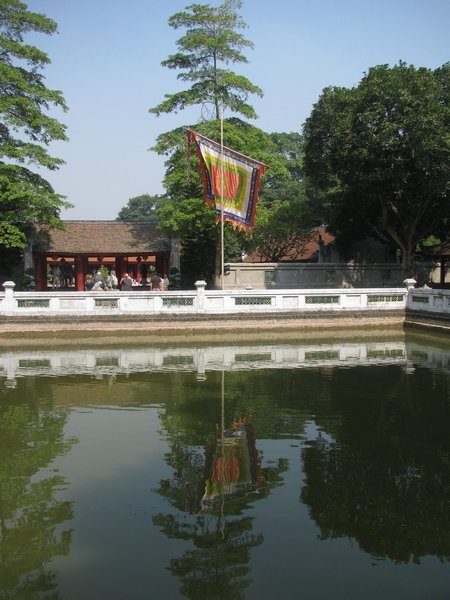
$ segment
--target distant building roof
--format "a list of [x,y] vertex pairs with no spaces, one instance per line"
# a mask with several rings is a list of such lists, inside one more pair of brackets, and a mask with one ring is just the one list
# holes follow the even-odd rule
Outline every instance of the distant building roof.
[[[334,242],[335,238],[333,235],[328,232],[324,226],[320,226],[315,229],[314,235],[312,240],[306,244],[302,251],[296,257],[286,257],[281,258],[280,262],[315,262],[318,260],[319,244],[320,239],[322,240],[324,247],[327,247]],[[256,250],[245,258],[245,262],[262,262],[262,258],[258,250]]]
[[165,253],[170,251],[170,241],[168,237],[157,229],[158,223],[154,221],[138,222],[104,221],[89,221],[63,221],[65,230],[52,229],[50,233],[50,243],[46,251],[47,253],[64,254],[91,254],[98,255],[135,254]]

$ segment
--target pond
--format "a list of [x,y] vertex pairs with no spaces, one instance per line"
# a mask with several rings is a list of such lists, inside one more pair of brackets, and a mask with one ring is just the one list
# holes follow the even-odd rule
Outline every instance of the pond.
[[239,345],[131,346],[20,348],[0,351],[0,543],[1,563],[0,598],[98,599],[269,599],[273,598],[439,600],[450,597],[450,346],[448,338],[404,333],[392,337],[356,336],[352,339],[306,340]]

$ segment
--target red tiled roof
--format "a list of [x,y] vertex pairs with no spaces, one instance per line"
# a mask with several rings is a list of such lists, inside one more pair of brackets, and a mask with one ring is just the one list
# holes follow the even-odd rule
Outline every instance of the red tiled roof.
[[[286,261],[287,262],[311,262],[317,260],[317,256],[319,247],[318,241],[320,236],[326,247],[335,240],[335,237],[327,231],[325,227],[321,226],[316,228],[314,239],[305,246],[302,252],[295,257],[283,257],[280,262]],[[261,256],[257,250],[246,257],[244,262],[261,262]]]
[[84,221],[63,221],[65,229],[61,230],[53,229],[50,233],[50,244],[46,252],[62,254],[95,254],[104,255],[127,254],[146,254],[162,252],[166,253],[170,251],[170,242],[167,236],[158,231],[156,222]]

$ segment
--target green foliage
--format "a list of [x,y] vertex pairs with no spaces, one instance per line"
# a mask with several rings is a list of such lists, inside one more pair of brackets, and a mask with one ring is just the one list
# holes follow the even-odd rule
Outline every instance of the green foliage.
[[152,196],[148,194],[145,194],[132,198],[128,201],[127,205],[121,208],[116,219],[119,221],[149,221],[155,219],[155,208],[164,200],[164,196],[156,195]]
[[72,534],[66,523],[73,518],[72,503],[60,499],[60,492],[67,482],[48,465],[59,455],[65,455],[70,449],[74,441],[65,439],[64,430],[67,419],[67,411],[44,403],[38,405],[32,401],[21,402],[20,395],[28,395],[24,390],[26,384],[24,379],[16,389],[2,392],[0,407],[0,453],[2,457],[0,464],[0,521],[1,525],[0,552],[2,559],[2,574],[1,589],[5,598],[57,597],[57,585],[54,572],[48,565],[55,557],[69,554]]
[[304,127],[305,143],[305,168],[310,188],[313,192],[323,219],[340,239],[348,241],[361,236],[371,235],[395,245],[401,252],[405,272],[409,272],[415,247],[429,235],[448,236],[449,210],[448,193],[449,169],[449,109],[448,64],[434,72],[400,63],[393,68],[383,65],[371,68],[356,88],[328,88],[323,91]]
[[173,94],[166,94],[164,101],[150,110],[153,114],[170,113],[195,105],[212,106],[214,118],[219,119],[221,106],[249,118],[256,118],[255,110],[246,102],[250,93],[262,96],[262,90],[243,76],[235,73],[225,67],[230,64],[243,63],[248,62],[241,50],[246,47],[252,48],[253,44],[237,31],[247,26],[237,12],[242,6],[242,0],[226,0],[219,7],[213,7],[209,5],[193,4],[187,7],[185,11],[176,13],[169,18],[169,25],[175,29],[185,28],[186,32],[177,42],[178,52],[168,57],[162,64],[170,69],[179,70],[178,79],[189,84],[189,88]]
[[44,77],[40,72],[50,61],[45,53],[34,47],[24,43],[24,35],[30,32],[38,32],[50,35],[56,32],[56,23],[43,15],[28,11],[25,4],[16,0],[1,0],[0,5],[0,215],[0,244],[7,248],[24,246],[27,227],[36,222],[51,227],[59,225],[59,213],[61,208],[70,206],[60,195],[56,194],[48,182],[29,168],[58,169],[64,161],[49,155],[46,147],[54,140],[66,140],[65,126],[47,114],[51,106],[67,110],[61,91],[48,89],[44,84]]
[[313,237],[315,221],[311,208],[303,198],[299,197],[290,201],[273,203],[270,208],[260,205],[255,223],[253,238],[249,247],[250,251],[258,251],[262,262],[278,262],[282,260],[293,260],[302,252]]
[[[301,182],[303,177],[304,140],[302,134],[295,132],[288,133],[270,133],[269,137],[275,145],[277,155],[285,159],[285,165],[292,181]],[[271,170],[269,171],[266,181],[269,187],[273,187]]]
[[[178,79],[192,85],[189,89],[166,96],[164,101],[150,111],[155,114],[175,112],[191,105],[213,106],[212,120],[200,122],[192,128],[210,139],[221,140],[220,107],[227,108],[233,112],[251,118],[256,116],[253,109],[246,103],[249,93],[262,94],[261,90],[241,76],[219,66],[247,62],[242,49],[253,45],[236,31],[246,26],[237,12],[242,6],[241,0],[227,0],[218,7],[196,4],[187,7],[186,11],[177,13],[169,19],[169,25],[175,29],[183,28],[187,32],[177,41],[179,52],[169,57],[162,65],[179,71]],[[229,118],[223,122],[223,144],[270,166],[262,196],[265,205],[255,227],[255,233],[259,229],[256,239],[265,243],[267,252],[271,256],[285,255],[287,245],[293,253],[305,236],[305,229],[311,220],[304,202],[299,212],[299,199],[303,197],[301,178],[303,151],[303,138],[297,133],[269,135],[237,118]],[[164,184],[169,198],[157,208],[161,229],[169,235],[179,235],[182,243],[181,257],[183,278],[191,283],[201,275],[217,284],[219,267],[219,234],[214,211],[202,204],[203,189],[196,156],[190,157],[190,176],[186,164],[186,133],[184,127],[159,135],[152,150],[167,157]],[[250,240],[227,225],[225,229],[225,262],[240,260],[242,250],[255,247]],[[293,231],[299,224],[301,214],[301,235]],[[296,207],[281,206],[294,202]]]
[[254,227],[253,236],[247,247],[248,252],[257,251],[262,262],[277,262],[281,260],[294,260],[311,240],[314,234],[314,226],[319,224],[306,197],[303,180],[303,166],[304,144],[303,137],[298,133],[273,133],[268,136],[275,146],[275,155],[280,164],[277,170],[269,169],[267,178],[265,179]]
[[[315,411],[316,425],[328,434],[328,438],[320,436],[301,451],[305,477],[301,498],[320,529],[321,539],[353,539],[367,555],[387,558],[398,563],[417,563],[433,555],[443,561],[449,561],[450,540],[448,523],[450,472],[448,467],[450,458],[450,438],[448,429],[450,409],[447,399],[448,374],[425,369],[417,369],[413,380],[400,369],[363,367],[359,369],[341,369],[333,381],[333,390],[320,408],[311,399],[311,410]],[[366,391],[353,394],[348,389]],[[331,424],[329,414],[336,415]]]
[[7,164],[0,162],[0,244],[6,248],[20,248],[25,246],[27,235],[31,235],[35,223],[52,227],[61,227],[59,212],[61,208],[70,206],[67,202],[63,201],[61,196],[55,193],[49,183],[39,175],[22,166]]
[[[169,236],[176,235],[180,237],[182,243],[181,266],[183,286],[190,287],[196,279],[203,275],[212,284],[217,265],[215,259],[219,233],[215,218],[215,210],[203,203],[203,188],[200,176],[198,159],[195,154],[191,154],[189,173],[186,162],[186,133],[184,127],[159,135],[154,150],[167,157],[164,184],[167,191],[167,198],[159,205],[155,211],[160,222],[160,228]],[[223,128],[225,145],[270,165],[270,171],[282,179],[290,177],[284,158],[276,154],[276,145],[263,131],[236,118],[224,120]],[[249,241],[241,232],[233,230],[229,224],[225,224],[225,262],[240,261],[241,250],[246,247]],[[211,139],[220,139],[220,121],[210,121],[199,124],[192,128]]]

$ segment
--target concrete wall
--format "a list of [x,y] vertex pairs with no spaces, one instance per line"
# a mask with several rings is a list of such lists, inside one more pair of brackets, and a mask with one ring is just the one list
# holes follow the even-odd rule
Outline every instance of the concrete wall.
[[[230,271],[225,277],[224,288],[229,290],[238,289],[298,289],[331,288],[383,288],[403,286],[404,274],[400,265],[385,263],[362,264],[344,263],[229,263]],[[415,279],[422,283],[439,283],[440,273],[439,265],[432,263],[417,263]],[[446,281],[450,282],[450,268],[447,268]]]

